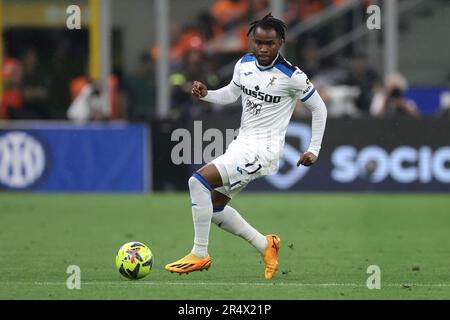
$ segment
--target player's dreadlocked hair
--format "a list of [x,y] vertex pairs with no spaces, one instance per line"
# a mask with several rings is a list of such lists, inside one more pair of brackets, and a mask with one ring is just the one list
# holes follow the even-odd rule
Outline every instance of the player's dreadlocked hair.
[[287,29],[287,28],[286,24],[282,21],[278,19],[273,17],[271,13],[269,13],[261,19],[253,22],[249,24],[250,27],[248,31],[247,36],[248,36],[252,33],[259,27],[264,29],[273,28],[284,42],[285,38],[285,33]]

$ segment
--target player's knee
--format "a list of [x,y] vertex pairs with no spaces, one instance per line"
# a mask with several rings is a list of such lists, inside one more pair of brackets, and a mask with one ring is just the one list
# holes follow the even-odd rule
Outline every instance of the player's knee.
[[193,190],[203,187],[207,188],[210,192],[212,190],[209,184],[202,176],[197,173],[195,173],[189,178],[188,183],[188,185],[190,190]]
[[196,186],[198,182],[198,180],[193,176],[191,176],[188,180],[188,185],[190,190],[191,190],[196,187]]

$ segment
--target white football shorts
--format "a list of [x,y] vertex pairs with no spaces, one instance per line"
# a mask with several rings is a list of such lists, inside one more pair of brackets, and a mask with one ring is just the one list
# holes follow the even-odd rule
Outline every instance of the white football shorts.
[[230,198],[232,198],[247,186],[248,183],[263,176],[276,173],[278,169],[279,157],[279,153],[274,152],[262,144],[243,140],[238,137],[231,142],[224,154],[218,157],[211,162],[217,167],[222,179],[223,185],[224,186],[214,189]]

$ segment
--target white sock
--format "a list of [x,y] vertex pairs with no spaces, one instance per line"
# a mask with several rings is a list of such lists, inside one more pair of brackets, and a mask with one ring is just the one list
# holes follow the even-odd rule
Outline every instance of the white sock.
[[245,220],[242,217],[235,209],[229,206],[225,206],[222,211],[222,208],[214,208],[214,212],[211,220],[221,228],[233,234],[241,237],[246,240],[254,246],[259,252],[263,253],[267,247],[267,241],[266,237],[259,232],[254,228]]
[[213,210],[211,198],[211,188],[208,183],[203,177],[196,173],[189,179],[189,186],[192,205],[192,212],[195,234],[193,247],[191,253],[201,258],[206,258],[208,255],[208,244],[211,221]]

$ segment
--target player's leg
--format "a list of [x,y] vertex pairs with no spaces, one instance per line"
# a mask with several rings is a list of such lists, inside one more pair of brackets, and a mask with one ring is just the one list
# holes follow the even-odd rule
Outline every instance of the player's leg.
[[256,154],[248,151],[248,147],[235,144],[233,149],[228,149],[226,154],[214,160],[217,169],[220,173],[223,187],[219,187],[211,193],[214,210],[213,221],[222,228],[249,241],[261,254],[265,265],[264,275],[266,279],[272,279],[278,268],[278,251],[280,247],[281,241],[277,235],[271,234],[264,236],[254,228],[246,221],[242,217],[235,209],[227,205],[231,198],[232,198],[245,188],[249,182],[263,176],[262,169],[268,162],[262,159]]
[[191,204],[195,235],[194,238],[194,244],[191,253],[179,260],[169,264],[165,267],[168,271],[180,273],[186,273],[208,269],[211,263],[211,259],[208,253],[208,244],[211,221],[213,211],[213,207],[211,199],[211,191],[215,188],[222,186],[222,182],[220,174],[214,164],[207,164],[191,176],[188,182],[191,199]]
[[233,208],[227,204],[231,199],[227,196],[216,190],[212,190],[211,196],[213,205],[213,211],[212,222],[214,223],[224,230],[225,230],[244,239],[254,246],[260,253],[263,253],[267,247],[268,242],[265,235],[263,235],[252,226]]
[[211,188],[214,189],[222,186],[223,184],[221,175],[215,164],[211,163],[209,163],[198,170],[196,173],[203,177],[208,183]]
[[213,205],[211,199],[211,192],[216,188],[222,186],[222,180],[219,172],[214,164],[207,164],[207,165],[198,170],[189,180],[189,187],[192,204],[192,214],[195,234],[194,239],[194,244],[191,253],[201,258],[206,258],[208,255],[208,244],[211,221],[213,213]]
[[280,239],[276,234],[263,235],[253,227],[233,208],[227,205],[233,195],[235,195],[246,186],[240,188],[231,193],[228,185],[212,191],[212,199],[214,211],[212,221],[221,228],[233,234],[241,237],[246,240],[256,248],[261,254],[265,265],[264,276],[267,279],[272,279],[276,274],[278,267],[278,253],[281,243]]

